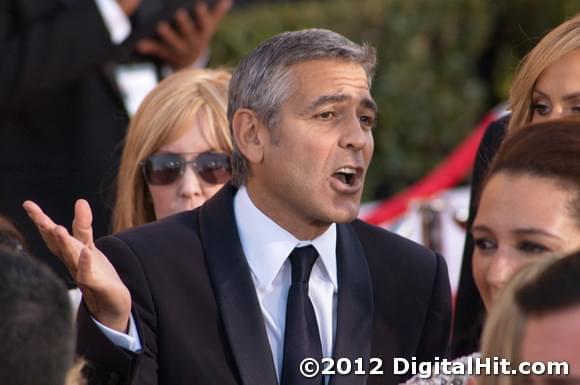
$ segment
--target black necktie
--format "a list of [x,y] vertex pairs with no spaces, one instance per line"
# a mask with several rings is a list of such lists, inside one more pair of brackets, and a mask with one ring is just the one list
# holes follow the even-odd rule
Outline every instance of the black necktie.
[[292,267],[292,282],[288,294],[285,331],[283,364],[281,385],[308,385],[313,384],[320,385],[323,377],[319,374],[311,378],[305,377],[300,373],[300,362],[306,358],[315,358],[319,364],[322,357],[321,342],[314,309],[308,295],[308,282],[312,268],[318,256],[316,249],[312,245],[304,247],[295,248],[289,256]]

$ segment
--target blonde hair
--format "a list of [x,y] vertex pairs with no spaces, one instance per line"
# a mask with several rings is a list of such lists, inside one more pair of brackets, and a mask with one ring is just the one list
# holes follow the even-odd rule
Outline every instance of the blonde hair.
[[508,134],[515,132],[531,121],[532,115],[532,101],[534,88],[539,77],[546,68],[566,55],[575,50],[580,48],[580,14],[578,14],[561,24],[544,36],[540,41],[521,61],[510,88],[509,101],[509,106],[511,110],[511,116],[508,128]]
[[203,121],[204,132],[202,134],[215,149],[231,155],[232,147],[227,119],[227,91],[231,74],[225,70],[187,69],[178,72],[166,78],[154,89],[144,99],[129,126],[122,154],[117,181],[115,206],[113,212],[113,233],[156,220],[153,205],[140,168],[140,163],[163,146],[179,139],[193,124],[196,119]]
[[[482,335],[481,352],[481,359],[489,358],[493,361],[495,357],[508,359],[512,368],[520,362],[520,350],[528,315],[516,304],[516,293],[524,286],[533,280],[558,258],[548,257],[531,262],[515,274],[502,290],[499,296],[494,303],[487,317]],[[517,385],[521,382],[517,376],[499,375],[482,375],[477,380],[477,385]]]

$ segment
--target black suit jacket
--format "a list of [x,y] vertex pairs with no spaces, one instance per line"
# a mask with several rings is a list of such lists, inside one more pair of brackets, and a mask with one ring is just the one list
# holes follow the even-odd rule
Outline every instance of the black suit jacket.
[[[112,345],[89,318],[84,305],[80,308],[78,351],[92,363],[91,383],[172,384],[273,385],[277,383],[272,355],[249,267],[243,253],[236,227],[233,209],[233,188],[228,185],[199,209],[179,214],[99,241],[97,246],[109,257],[132,293],[133,311],[144,347],[142,354],[134,354]],[[392,357],[416,357],[420,361],[443,355],[447,344],[450,324],[450,293],[446,265],[441,257],[403,238],[359,221],[337,225],[338,317],[334,347],[334,358],[377,357],[383,359],[385,376],[369,376],[368,384],[397,384],[404,378],[392,376]],[[364,376],[335,376],[330,384],[341,385],[367,383]]]
[[100,236],[108,233],[109,201],[122,141],[128,119],[114,76],[115,63],[128,57],[136,40],[149,32],[152,24],[162,13],[162,5],[174,0],[144,0],[132,21],[132,34],[127,44],[119,47],[112,44],[109,33],[93,0],[1,0],[0,8],[0,212],[16,221],[32,245],[32,253],[53,262],[38,233],[21,206],[23,200],[32,199],[38,202],[57,223],[69,223],[75,198],[88,198],[93,209],[95,234]]

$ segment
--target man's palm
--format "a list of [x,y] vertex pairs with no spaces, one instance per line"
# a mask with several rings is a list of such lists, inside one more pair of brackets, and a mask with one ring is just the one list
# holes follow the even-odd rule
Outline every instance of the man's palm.
[[129,291],[120,278],[114,267],[103,253],[95,247],[92,234],[92,214],[89,204],[84,200],[78,200],[75,205],[75,214],[72,227],[73,235],[69,233],[65,227],[56,224],[42,210],[37,204],[31,201],[24,202],[23,207],[37,227],[48,248],[65,264],[69,272],[83,293],[83,298],[93,317],[106,326],[121,332],[125,332],[127,328],[131,306],[131,299]]

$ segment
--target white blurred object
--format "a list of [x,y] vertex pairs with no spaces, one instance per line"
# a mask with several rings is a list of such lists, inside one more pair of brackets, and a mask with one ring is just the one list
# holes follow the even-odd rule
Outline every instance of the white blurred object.
[[82,299],[82,294],[79,288],[75,288],[68,290],[68,292],[69,298],[71,302],[71,306],[73,314],[73,317],[76,318],[76,314],[80,305],[80,303]]
[[[465,230],[459,223],[466,220],[468,210],[470,190],[469,186],[466,186],[443,191],[427,200],[418,200],[411,203],[405,215],[393,222],[382,226],[387,229],[423,245],[443,255],[447,263],[451,288],[455,294],[459,282],[463,250],[465,238]],[[362,205],[359,216],[363,217],[365,213],[371,212],[378,202],[370,202]]]

